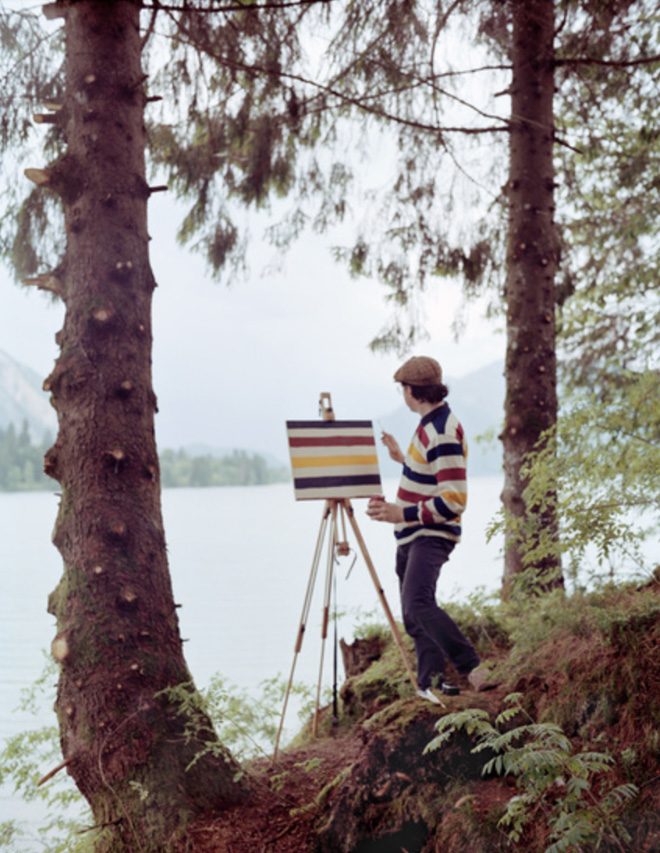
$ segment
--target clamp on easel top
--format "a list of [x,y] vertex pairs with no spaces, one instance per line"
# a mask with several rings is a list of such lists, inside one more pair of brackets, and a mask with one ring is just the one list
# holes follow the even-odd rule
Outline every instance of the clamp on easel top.
[[[335,417],[334,410],[332,406],[331,396],[329,392],[321,392],[319,400],[319,411],[323,420],[330,421],[334,421]],[[350,552],[350,547],[347,540],[344,516],[342,512],[342,520],[343,540],[337,540],[335,544],[338,556],[347,556]]]
[[[374,492],[381,489],[372,423],[367,421],[336,421],[330,394],[325,392],[320,394],[319,405],[322,422],[288,421],[287,428],[292,459],[296,499],[325,498],[325,504],[310,573],[294,650],[294,656],[272,760],[277,758],[287,705],[292,687],[296,662],[301,649],[327,528],[331,528],[328,542],[321,640],[322,644],[313,727],[314,736],[318,733],[320,696],[325,645],[329,620],[335,550],[340,557],[348,554],[350,550],[346,533],[346,517],[357,541],[412,684],[417,689],[416,676],[406,654],[401,633],[392,613],[356,520],[349,496],[368,497]],[[343,538],[340,542],[337,537],[338,516],[341,520]],[[356,447],[351,447],[351,435]]]

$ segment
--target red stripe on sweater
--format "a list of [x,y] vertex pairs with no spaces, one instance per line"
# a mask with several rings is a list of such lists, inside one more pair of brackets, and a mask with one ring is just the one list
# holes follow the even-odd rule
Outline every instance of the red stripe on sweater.
[[421,516],[420,521],[424,524],[432,524],[434,521],[434,517],[432,513],[428,509],[424,504],[421,509]]
[[424,500],[428,500],[428,496],[412,492],[402,488],[399,488],[397,495],[401,500],[407,503],[416,504]]
[[428,447],[430,442],[427,434],[424,428],[420,425],[417,430],[417,435],[422,445],[426,448]]
[[451,468],[441,469],[436,472],[436,479],[438,483],[445,481],[462,481],[466,480],[466,469],[462,467],[457,468]]

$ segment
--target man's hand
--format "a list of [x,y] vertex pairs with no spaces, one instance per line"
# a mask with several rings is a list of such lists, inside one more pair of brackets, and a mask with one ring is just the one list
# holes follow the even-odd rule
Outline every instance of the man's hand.
[[386,502],[383,497],[376,496],[369,499],[367,510],[367,515],[374,520],[396,524],[404,521],[404,515],[402,507],[392,503]]
[[393,436],[383,430],[381,436],[381,440],[387,449],[391,458],[396,462],[403,463],[405,457],[399,445]]

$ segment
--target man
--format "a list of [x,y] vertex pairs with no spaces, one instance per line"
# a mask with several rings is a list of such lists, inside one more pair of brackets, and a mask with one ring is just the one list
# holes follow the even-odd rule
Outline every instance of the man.
[[445,693],[458,693],[458,687],[444,682],[445,664],[447,658],[472,689],[483,690],[496,686],[485,682],[485,672],[479,668],[479,656],[450,616],[437,605],[435,591],[441,569],[461,537],[461,515],[466,505],[467,494],[466,471],[466,444],[462,427],[445,401],[448,392],[439,363],[433,358],[420,356],[409,359],[394,375],[394,380],[400,383],[407,406],[422,417],[405,456],[393,436],[383,431],[382,439],[392,459],[404,465],[395,504],[378,497],[371,498],[366,513],[374,520],[392,523],[397,543],[396,568],[400,586],[403,619],[406,630],[414,640],[417,659],[419,696],[433,702],[440,702],[430,689],[437,686]]

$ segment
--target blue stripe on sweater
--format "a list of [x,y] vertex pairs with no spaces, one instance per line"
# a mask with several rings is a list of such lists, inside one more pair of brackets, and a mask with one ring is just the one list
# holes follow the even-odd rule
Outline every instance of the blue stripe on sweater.
[[412,482],[420,484],[433,485],[437,485],[436,477],[433,475],[422,474],[412,470],[406,466],[404,466],[403,476]]
[[440,433],[444,432],[451,410],[446,402],[438,408],[433,410],[420,420],[420,426],[425,426],[430,423],[432,423],[437,432]]
[[448,534],[453,537],[460,538],[461,532],[461,525],[443,524],[424,525],[421,524],[413,526],[408,526],[401,530],[395,531],[396,540],[408,538],[421,531],[425,535],[433,535],[433,533],[442,534]]
[[430,449],[427,453],[427,458],[429,462],[438,458],[445,457],[455,456],[462,460],[463,458],[463,446],[458,442],[452,442],[439,445]]
[[451,511],[441,497],[435,497],[433,500],[433,504],[435,511],[437,514],[446,518],[450,518],[455,516],[455,512]]

